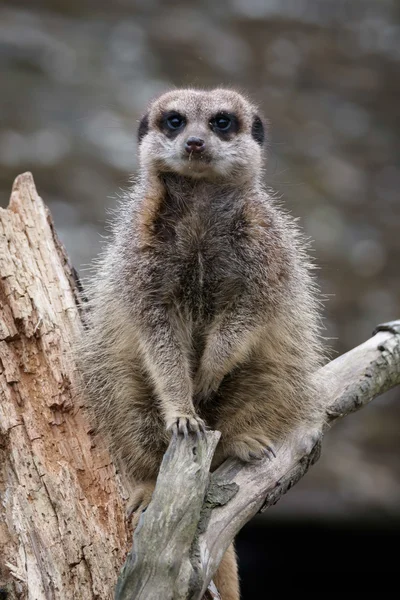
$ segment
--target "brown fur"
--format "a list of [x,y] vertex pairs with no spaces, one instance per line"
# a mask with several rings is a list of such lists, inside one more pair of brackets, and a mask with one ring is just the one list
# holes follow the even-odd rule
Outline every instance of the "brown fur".
[[234,547],[232,543],[228,548],[221,562],[217,572],[214,578],[214,582],[221,596],[222,600],[238,600],[240,596],[239,587],[239,581],[236,555]]
[[[215,456],[214,467],[232,454],[246,461],[265,456],[298,424],[319,422],[322,415],[313,376],[322,356],[319,334],[319,307],[304,242],[294,222],[265,191],[261,182],[262,156],[260,125],[255,107],[242,96],[229,90],[176,90],[155,100],[141,126],[140,177],[121,203],[114,225],[112,240],[99,262],[89,290],[88,327],[80,347],[80,360],[89,403],[93,407],[99,429],[109,440],[115,456],[134,481],[153,485],[172,429],[197,431],[204,424],[223,433]],[[223,134],[213,129],[214,115],[221,112],[234,115],[236,129]],[[172,110],[184,116],[187,122],[179,133],[166,130],[165,114]],[[197,157],[185,153],[184,144],[190,135],[203,138],[206,151]],[[235,600],[239,593],[227,591],[222,600]],[[224,567],[220,580],[226,582],[229,578]],[[149,502],[145,492],[137,506]],[[232,570],[232,587],[236,589],[236,576]],[[230,553],[227,564],[234,564]]]

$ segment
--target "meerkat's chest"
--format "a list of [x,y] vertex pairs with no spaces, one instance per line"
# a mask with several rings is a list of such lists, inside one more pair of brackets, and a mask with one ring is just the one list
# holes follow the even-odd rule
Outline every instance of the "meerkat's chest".
[[173,243],[169,245],[171,273],[174,283],[173,292],[176,299],[187,307],[195,318],[211,317],[243,290],[246,278],[246,266],[242,258],[241,240],[233,221],[218,219],[209,214],[198,212],[176,223]]

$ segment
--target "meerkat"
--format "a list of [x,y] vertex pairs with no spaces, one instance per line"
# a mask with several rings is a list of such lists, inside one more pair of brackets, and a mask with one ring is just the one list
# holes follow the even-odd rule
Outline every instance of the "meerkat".
[[[140,174],[121,202],[113,224],[111,240],[97,264],[95,275],[88,289],[87,325],[78,355],[89,403],[93,408],[98,429],[109,441],[114,455],[134,481],[141,483],[135,502],[144,506],[149,500],[171,433],[199,432],[206,427],[222,432],[214,459],[213,468],[232,455],[246,462],[273,456],[283,438],[299,423],[315,423],[321,419],[321,408],[313,376],[323,356],[320,334],[320,305],[305,242],[293,218],[284,211],[263,185],[263,154],[265,127],[256,107],[239,93],[226,89],[203,90],[185,89],[168,92],[152,102],[138,129]],[[231,547],[219,572],[222,600],[239,599],[235,558]]]

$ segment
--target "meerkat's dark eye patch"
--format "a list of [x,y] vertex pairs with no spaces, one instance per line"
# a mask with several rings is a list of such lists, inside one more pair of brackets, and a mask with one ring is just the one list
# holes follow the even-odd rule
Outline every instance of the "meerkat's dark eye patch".
[[179,134],[186,125],[186,121],[185,117],[176,111],[169,111],[162,114],[159,123],[160,129],[164,132],[166,136],[172,138]]
[[262,146],[264,142],[265,135],[263,122],[262,122],[261,118],[257,115],[256,114],[253,118],[252,126],[251,131],[252,136],[255,141]]
[[232,113],[221,111],[211,118],[209,123],[212,130],[223,139],[231,138],[231,134],[237,133],[239,129],[239,121],[237,117]]
[[142,117],[142,118],[139,125],[138,132],[138,143],[140,144],[144,136],[148,133],[149,127],[149,119],[148,114],[147,114]]

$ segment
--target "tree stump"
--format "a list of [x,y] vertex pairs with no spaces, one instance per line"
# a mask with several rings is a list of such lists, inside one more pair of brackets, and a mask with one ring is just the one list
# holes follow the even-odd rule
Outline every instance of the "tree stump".
[[107,600],[113,598],[116,579],[127,552],[130,538],[124,515],[124,493],[106,449],[94,443],[80,399],[73,394],[74,374],[70,357],[72,337],[81,326],[78,308],[78,291],[71,265],[56,235],[49,212],[38,195],[31,174],[26,172],[15,180],[8,209],[0,209],[0,371],[1,393],[0,412],[0,586],[7,590],[10,598],[28,598],[36,600]]

